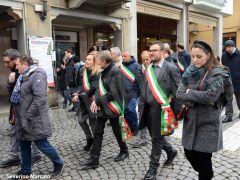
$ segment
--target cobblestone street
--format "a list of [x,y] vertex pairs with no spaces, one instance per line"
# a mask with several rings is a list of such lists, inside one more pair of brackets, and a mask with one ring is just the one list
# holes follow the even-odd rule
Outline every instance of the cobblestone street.
[[[102,153],[100,161],[100,167],[95,170],[82,171],[82,163],[90,156],[82,149],[86,142],[85,141],[85,137],[73,113],[68,113],[67,110],[57,109],[51,111],[51,117],[53,121],[53,126],[54,132],[52,138],[50,138],[51,143],[55,146],[65,163],[64,173],[60,179],[66,180],[95,179],[119,179],[123,180],[142,179],[148,169],[149,156],[151,148],[150,138],[148,136],[148,145],[138,149],[133,149],[132,145],[136,142],[137,138],[128,143],[130,154],[129,159],[126,159],[124,162],[116,163],[112,160],[120,152],[110,126],[107,126],[106,129],[102,149]],[[235,120],[231,123],[224,125],[224,148],[222,151],[213,154],[214,178],[216,180],[234,179],[239,180],[240,178],[240,136],[239,132],[240,124],[240,120],[235,116]],[[183,149],[181,145],[181,127],[182,122],[180,122],[179,128],[175,134],[168,139],[178,151],[178,155],[172,166],[164,167],[162,165],[167,155],[164,152],[161,158],[161,165],[158,171],[157,179],[166,180],[187,179],[185,180],[197,179],[197,175],[183,155]],[[0,159],[6,158],[9,147],[8,125],[7,114],[0,116],[0,152]],[[38,175],[49,175],[53,169],[52,164],[44,155],[42,160],[33,165],[33,174]],[[20,167],[15,167],[0,169],[0,179],[3,180],[8,179],[7,176],[16,174]]]

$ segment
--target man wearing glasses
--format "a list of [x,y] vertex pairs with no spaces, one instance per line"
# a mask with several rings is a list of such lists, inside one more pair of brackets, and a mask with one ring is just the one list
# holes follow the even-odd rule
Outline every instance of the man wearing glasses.
[[[10,109],[9,117],[10,129],[10,144],[9,157],[5,160],[0,161],[0,168],[4,168],[12,166],[16,166],[20,164],[21,160],[20,161],[19,143],[20,142],[16,141],[15,129],[14,110],[13,106],[11,104]],[[2,53],[4,63],[5,67],[10,68],[11,72],[8,79],[8,86],[7,86],[9,93],[9,97],[10,95],[10,98],[14,88],[19,75],[18,71],[16,68],[16,60],[20,58],[20,54],[17,50],[13,49],[8,49]],[[33,152],[32,150],[33,155],[32,162],[34,163],[40,160],[41,158],[40,154],[35,144],[33,144]]]

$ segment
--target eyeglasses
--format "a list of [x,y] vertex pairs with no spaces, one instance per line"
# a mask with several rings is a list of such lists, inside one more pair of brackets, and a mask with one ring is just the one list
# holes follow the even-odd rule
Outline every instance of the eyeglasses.
[[12,61],[4,61],[5,64],[8,64]]
[[154,53],[158,51],[159,51],[161,50],[152,49],[154,50],[149,50],[150,53]]

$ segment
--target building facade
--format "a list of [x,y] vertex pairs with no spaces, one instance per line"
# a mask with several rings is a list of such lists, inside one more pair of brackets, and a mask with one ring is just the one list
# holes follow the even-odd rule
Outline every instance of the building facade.
[[[147,49],[152,41],[159,40],[169,43],[174,51],[176,42],[181,42],[187,47],[192,44],[193,40],[197,38],[201,38],[199,29],[196,30],[196,26],[200,25],[212,29],[212,36],[205,40],[212,44],[217,54],[221,55],[222,41],[222,27],[223,17],[232,14],[226,6],[226,2],[231,4],[232,0],[154,0],[103,0],[99,1],[93,0],[1,0],[0,3],[0,53],[10,47],[18,49],[22,54],[29,53],[29,38],[34,37],[51,37],[53,40],[53,49],[56,54],[56,61],[53,66],[57,67],[63,56],[64,50],[67,46],[74,49],[76,55],[78,55],[83,59],[86,57],[88,49],[95,44],[100,50],[107,47],[117,46],[125,50],[129,50],[135,57],[139,56],[141,51]],[[0,86],[1,90],[0,95],[7,95],[6,85],[8,76],[10,72],[5,68],[1,60],[0,65],[1,70],[0,75]]]

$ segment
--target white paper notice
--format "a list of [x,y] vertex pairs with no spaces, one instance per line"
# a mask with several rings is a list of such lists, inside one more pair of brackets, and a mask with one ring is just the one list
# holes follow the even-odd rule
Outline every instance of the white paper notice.
[[31,57],[39,63],[39,67],[43,68],[46,72],[47,74],[48,86],[50,87],[54,87],[54,80],[52,64],[52,60],[53,42],[52,37],[30,37],[29,40],[29,45],[30,53]]

